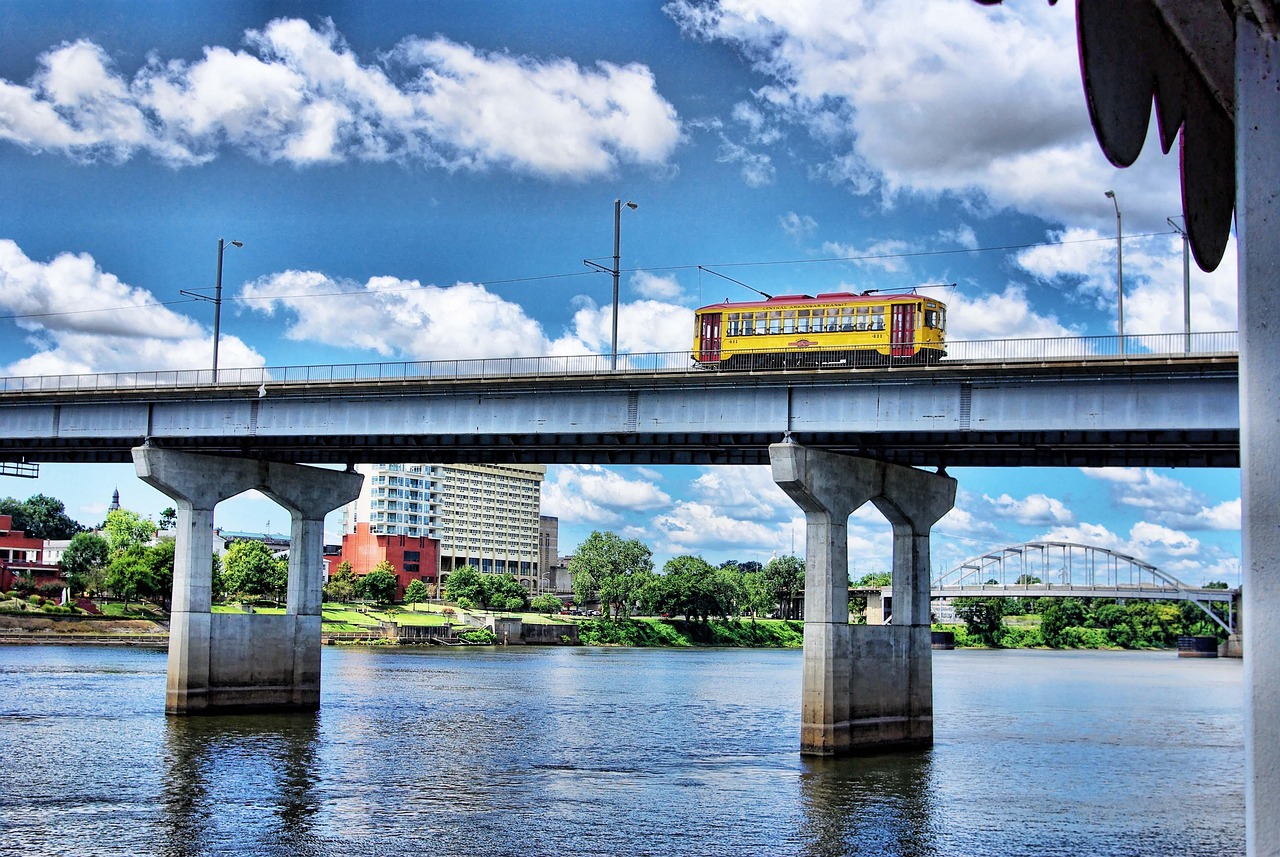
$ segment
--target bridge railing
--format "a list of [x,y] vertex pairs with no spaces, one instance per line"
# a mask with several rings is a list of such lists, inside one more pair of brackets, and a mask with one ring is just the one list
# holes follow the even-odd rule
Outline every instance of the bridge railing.
[[[212,370],[168,370],[10,377],[0,377],[0,393],[79,392],[208,387],[212,385],[245,386],[435,380],[489,380],[621,374],[679,373],[703,374],[717,370],[695,363],[689,351],[619,354],[615,362],[611,355],[568,355],[264,367],[218,369],[216,381]],[[941,365],[1008,363],[1072,360],[1160,359],[1187,356],[1235,356],[1238,336],[1234,331],[1185,334],[1130,335],[1123,338],[1112,336],[949,341]],[[781,371],[846,370],[874,352],[860,352],[849,359],[819,360],[791,366],[779,360],[776,352],[739,352],[739,371]],[[805,356],[836,355],[849,358],[849,350],[806,349]],[[880,369],[894,369],[896,364],[879,364]]]

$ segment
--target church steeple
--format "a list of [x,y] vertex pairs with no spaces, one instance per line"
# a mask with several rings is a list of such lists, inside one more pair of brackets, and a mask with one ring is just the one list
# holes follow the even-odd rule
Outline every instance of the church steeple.
[[120,503],[119,491],[117,487],[113,493],[113,498],[108,508],[108,512],[119,510],[121,508]]

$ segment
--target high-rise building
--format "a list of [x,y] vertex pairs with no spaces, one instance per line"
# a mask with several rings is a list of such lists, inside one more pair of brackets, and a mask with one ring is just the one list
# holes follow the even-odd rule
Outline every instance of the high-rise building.
[[360,497],[344,508],[344,533],[355,533],[357,524],[367,524],[369,534],[433,538],[439,542],[437,578],[442,583],[455,568],[471,565],[486,573],[510,573],[530,591],[538,591],[540,485],[547,471],[544,465],[489,464],[374,464],[355,467],[366,476]]

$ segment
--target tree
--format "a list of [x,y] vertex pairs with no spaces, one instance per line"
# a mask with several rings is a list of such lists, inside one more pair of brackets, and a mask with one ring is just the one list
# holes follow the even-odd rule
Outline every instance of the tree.
[[1003,618],[1008,608],[1007,599],[1000,597],[954,599],[956,614],[965,622],[968,632],[988,646],[999,646],[1003,630]]
[[1047,645],[1051,647],[1062,647],[1067,640],[1064,632],[1066,628],[1083,626],[1085,619],[1084,604],[1077,598],[1053,598],[1045,597],[1037,600],[1037,606],[1041,615],[1041,633]]
[[330,576],[329,582],[324,586],[324,595],[328,600],[336,602],[350,602],[355,598],[358,582],[350,561],[343,560]]
[[529,607],[535,612],[544,614],[549,616],[559,612],[562,608],[562,603],[558,597],[549,593],[544,593],[533,598]]
[[[662,604],[663,612],[683,614],[687,619],[698,619],[706,623],[712,615],[723,615],[722,593],[718,576],[719,570],[700,557],[688,555],[673,557],[664,566],[661,578],[665,580],[665,597]],[[736,566],[729,566],[736,572]]]
[[426,584],[420,579],[414,579],[406,586],[404,596],[404,601],[411,605],[412,610],[417,603],[427,600],[429,593]]
[[110,560],[110,548],[106,539],[95,533],[86,532],[76,534],[63,554],[61,564],[63,571],[69,575],[72,591],[84,592],[94,588],[94,584],[103,582],[102,573]]
[[793,602],[796,595],[804,589],[805,581],[805,564],[800,558],[793,556],[784,556],[772,559],[765,565],[763,572],[776,600],[781,606],[782,617],[786,619],[793,618]]
[[393,601],[398,587],[398,578],[390,562],[384,560],[379,563],[360,580],[360,587],[365,597],[379,604],[388,604]]
[[27,536],[43,539],[69,539],[86,530],[84,526],[73,520],[66,514],[63,502],[54,498],[37,493],[24,502],[20,502],[11,497],[0,500],[0,514],[7,514],[11,516],[13,529],[23,531]]
[[173,579],[175,562],[176,540],[167,538],[147,549],[147,561],[150,568],[149,590],[147,594],[167,601],[172,597]]
[[575,595],[582,601],[591,600],[591,596],[597,593],[607,615],[611,606],[616,617],[627,617],[644,581],[643,575],[654,569],[650,549],[637,540],[624,540],[614,533],[594,531],[578,548],[568,567],[574,578]]
[[170,506],[165,508],[161,511],[159,520],[156,524],[160,530],[170,530],[176,528],[176,524],[177,512],[175,508]]
[[[265,543],[255,540],[240,540],[232,543],[227,549],[224,561],[223,582],[228,596],[242,598],[259,597],[278,590],[281,562],[277,560]],[[287,587],[287,565],[285,565],[285,578]]]
[[152,567],[149,561],[147,548],[143,545],[133,545],[115,553],[107,569],[105,580],[107,588],[127,606],[129,602],[149,589]]
[[763,571],[745,572],[741,577],[743,593],[743,607],[751,614],[753,622],[760,615],[767,615],[773,611],[776,603],[773,592]]
[[482,575],[484,586],[483,604],[488,608],[496,610],[515,611],[522,610],[528,602],[528,596],[526,591],[512,575],[508,574],[501,575]]
[[482,606],[485,601],[484,583],[478,570],[472,566],[464,566],[453,571],[445,581],[445,599],[457,604],[465,609],[472,609]]
[[157,531],[155,523],[132,511],[124,509],[116,509],[108,512],[103,528],[113,552],[118,552],[135,545],[143,545],[153,539]]

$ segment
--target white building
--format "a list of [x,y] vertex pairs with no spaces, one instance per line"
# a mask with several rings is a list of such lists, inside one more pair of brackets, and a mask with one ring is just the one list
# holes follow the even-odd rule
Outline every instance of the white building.
[[367,523],[373,535],[425,536],[439,541],[439,573],[441,582],[456,568],[471,565],[486,573],[510,573],[530,591],[538,591],[540,486],[545,476],[546,466],[510,464],[492,465],[373,464],[355,466],[366,477],[360,497],[343,508],[343,532],[354,533],[357,523]]

